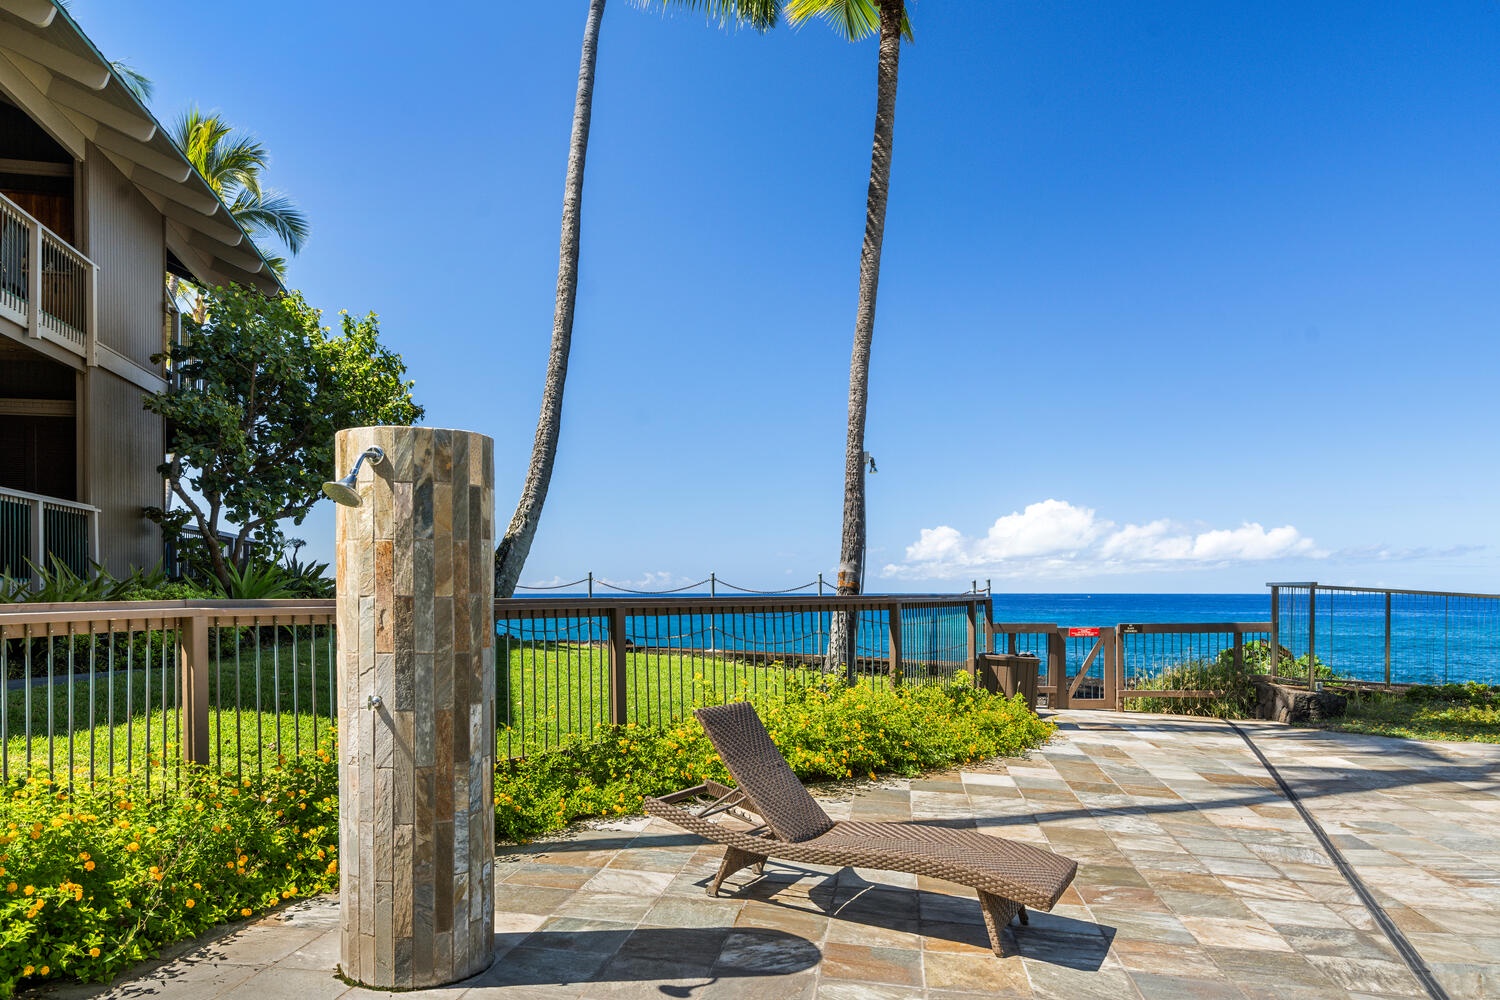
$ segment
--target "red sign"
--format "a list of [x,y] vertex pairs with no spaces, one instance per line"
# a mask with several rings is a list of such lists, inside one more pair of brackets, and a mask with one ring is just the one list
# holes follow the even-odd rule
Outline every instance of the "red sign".
[[1101,630],[1097,627],[1085,627],[1083,628],[1069,628],[1068,633],[1069,637],[1098,637]]

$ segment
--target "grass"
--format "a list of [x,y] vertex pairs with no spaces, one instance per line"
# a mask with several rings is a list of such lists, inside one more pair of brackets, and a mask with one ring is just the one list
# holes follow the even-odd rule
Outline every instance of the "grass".
[[[499,675],[497,724],[502,754],[513,757],[560,746],[566,736],[587,733],[610,722],[608,654],[603,648],[585,643],[512,643],[500,648],[500,655],[509,654],[509,671]],[[758,663],[728,656],[693,651],[650,651],[627,652],[625,717],[620,721],[645,726],[663,725],[688,716],[692,708],[737,697],[783,698],[788,682],[804,683],[818,676],[817,672],[776,663]]]
[[[46,675],[35,676],[29,695],[22,688],[4,694],[6,764],[10,774],[23,773],[36,761],[58,770],[103,775],[141,768],[141,761],[155,761],[151,769],[175,775],[181,748],[175,656],[169,646],[164,666],[159,641],[153,650],[116,656],[113,675],[104,656],[96,655],[91,683],[87,652],[77,651],[70,663],[60,642],[51,668],[58,682],[48,685]],[[328,726],[335,696],[326,639],[256,638],[251,629],[243,629],[237,647],[226,628],[222,644],[211,640],[209,741],[211,764],[237,774],[260,773],[281,755],[295,756],[314,747]],[[603,647],[586,643],[508,643],[501,640],[496,657],[508,660],[508,669],[498,671],[497,755],[504,758],[549,751],[610,723],[608,653]],[[625,722],[657,727],[688,717],[694,707],[746,696],[763,701],[785,700],[789,687],[814,683],[821,672],[779,662],[754,662],[742,657],[687,651],[640,650],[627,652]],[[879,674],[866,682],[878,686],[888,684]],[[15,671],[22,661],[12,649],[11,666]],[[40,653],[33,666],[45,671]]]
[[1345,717],[1322,724],[1322,728],[1336,731],[1434,741],[1500,743],[1500,689],[1476,684],[1431,686],[1421,685],[1391,692],[1366,689],[1343,690],[1349,699]]
[[[180,751],[177,668],[170,649],[163,667],[159,643],[145,667],[145,656],[117,657],[111,673],[106,658],[96,656],[91,680],[87,656],[56,656],[53,667],[56,683],[48,684],[46,676],[34,676],[31,688],[6,689],[4,696],[5,764],[11,774],[24,773],[36,762],[55,772],[106,775],[141,769],[175,773]],[[328,709],[333,705],[325,641],[262,641],[258,654],[253,638],[244,642],[237,658],[230,642],[223,643],[209,671],[209,738],[212,763],[233,773],[262,773],[277,757],[311,751],[329,727]],[[65,682],[71,665],[73,682]]]

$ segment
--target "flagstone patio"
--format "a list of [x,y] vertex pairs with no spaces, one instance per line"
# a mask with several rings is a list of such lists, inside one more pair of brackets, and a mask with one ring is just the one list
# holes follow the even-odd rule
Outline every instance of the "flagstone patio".
[[[599,826],[504,852],[497,867],[498,961],[482,976],[442,989],[402,994],[413,999],[677,997],[961,1000],[982,997],[1286,1000],[1355,1000],[1428,996],[1259,761],[1229,726],[1210,720],[1082,712],[1059,716],[1059,738],[1031,757],[912,780],[868,784],[822,797],[834,817],[951,823],[1042,845],[1080,860],[1078,879],[1053,911],[1008,932],[1016,955],[999,960],[990,953],[974,893],[949,883],[893,873],[769,864],[762,879],[743,871],[722,899],[703,893],[721,850],[647,818]],[[1500,747],[1408,743],[1250,723],[1245,727],[1319,820],[1453,998],[1500,996]],[[111,989],[68,990],[74,996],[350,1000],[388,994],[348,987],[332,974],[338,959],[337,900],[320,897],[244,926]]]

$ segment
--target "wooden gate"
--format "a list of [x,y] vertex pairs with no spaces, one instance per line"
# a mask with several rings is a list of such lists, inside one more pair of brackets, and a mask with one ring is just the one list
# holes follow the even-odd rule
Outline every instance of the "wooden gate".
[[1064,651],[1058,676],[1066,682],[1058,692],[1058,708],[1119,710],[1120,706],[1116,631],[1110,627],[1074,627],[1058,629],[1058,638]]
[[990,622],[987,645],[992,652],[1031,653],[1039,658],[1038,696],[1052,709],[1073,708],[1119,710],[1121,690],[1117,634],[1113,627],[1063,627],[1053,623],[1004,623]]

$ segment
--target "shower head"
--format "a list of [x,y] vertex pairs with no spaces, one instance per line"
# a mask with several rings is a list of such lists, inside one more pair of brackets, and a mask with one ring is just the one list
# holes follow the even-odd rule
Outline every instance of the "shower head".
[[367,459],[376,465],[385,459],[383,449],[377,446],[371,446],[360,455],[349,474],[338,480],[325,482],[322,487],[324,494],[340,505],[357,508],[361,506],[361,498],[356,488],[356,481],[362,464]]

